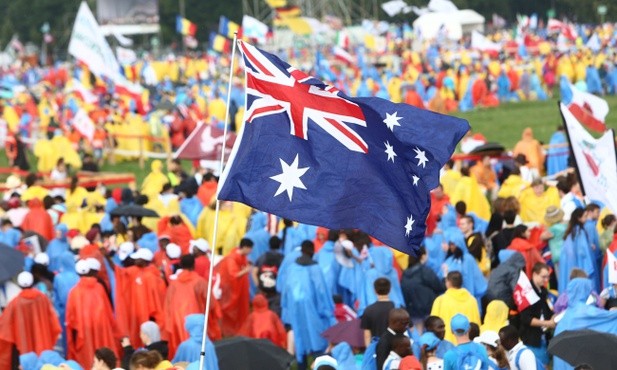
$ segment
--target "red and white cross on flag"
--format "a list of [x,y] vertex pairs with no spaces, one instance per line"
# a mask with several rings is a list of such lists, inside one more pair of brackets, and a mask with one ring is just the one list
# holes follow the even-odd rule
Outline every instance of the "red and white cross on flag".
[[256,48],[239,40],[239,47],[245,58],[246,72],[246,94],[258,97],[252,103],[245,113],[246,122],[250,123],[253,119],[279,113],[286,113],[290,121],[290,134],[309,141],[308,130],[309,119],[350,150],[362,153],[368,153],[368,144],[347,124],[355,124],[366,128],[366,122],[364,114],[358,105],[338,95],[339,91],[334,87],[326,85],[322,87],[306,84],[312,77],[292,67],[282,69],[270,59]]
[[530,281],[525,273],[521,270],[518,281],[515,287],[513,294],[513,298],[517,307],[519,312],[521,312],[530,306],[534,304],[540,300],[540,298],[535,291],[532,286]]

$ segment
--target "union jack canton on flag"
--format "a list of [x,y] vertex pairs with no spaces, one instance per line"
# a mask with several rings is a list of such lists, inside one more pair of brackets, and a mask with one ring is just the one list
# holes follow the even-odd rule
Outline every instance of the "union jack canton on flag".
[[352,98],[333,87],[292,67],[275,56],[239,40],[239,48],[244,58],[246,78],[246,108],[243,128],[237,140],[219,184],[219,199],[241,202],[260,210],[303,223],[322,226],[331,229],[356,228],[368,233],[385,244],[409,254],[414,254],[424,238],[425,222],[430,206],[430,190],[439,185],[439,171],[452,154],[458,142],[469,129],[468,121],[377,98]]

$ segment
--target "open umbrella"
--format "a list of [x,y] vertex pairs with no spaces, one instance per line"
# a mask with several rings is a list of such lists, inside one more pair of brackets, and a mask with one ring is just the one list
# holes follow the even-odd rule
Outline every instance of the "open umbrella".
[[21,252],[10,247],[4,244],[0,243],[0,283],[9,280],[22,271],[24,267],[24,256]]
[[113,216],[140,217],[159,217],[158,213],[153,210],[140,206],[130,204],[132,205],[127,205],[118,207],[111,211],[110,215]]
[[562,359],[573,366],[584,364],[588,364],[594,369],[613,369],[617,368],[617,351],[614,350],[617,348],[617,336],[607,333],[599,332],[591,330],[576,330],[574,331],[564,331],[552,339],[548,348],[549,353]]
[[337,344],[342,342],[346,342],[352,347],[360,348],[365,347],[363,331],[360,326],[360,319],[355,319],[350,321],[343,321],[336,324],[324,331],[321,335],[331,343]]
[[470,154],[474,154],[492,156],[498,156],[502,154],[505,150],[504,146],[498,143],[494,142],[489,142],[487,143],[479,146],[473,149],[470,153]]
[[275,345],[270,341],[266,339],[256,339],[244,337],[235,337],[227,339],[221,340],[214,343],[220,370],[235,370],[240,369],[263,370],[284,370],[289,369],[293,358],[286,350]]

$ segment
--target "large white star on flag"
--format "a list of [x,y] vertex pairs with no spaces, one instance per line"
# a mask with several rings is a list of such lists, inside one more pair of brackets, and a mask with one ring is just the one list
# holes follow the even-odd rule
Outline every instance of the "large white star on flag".
[[405,236],[408,237],[410,233],[413,229],[413,227],[412,227],[415,221],[413,218],[413,215],[409,215],[411,216],[407,218],[407,221],[405,227]]
[[414,175],[412,175],[413,183],[414,186],[417,186],[418,184],[418,182],[420,179],[418,176]]
[[384,143],[386,148],[385,152],[388,156],[388,159],[386,160],[394,162],[394,157],[398,156],[397,155],[394,151],[393,148],[394,147],[390,145],[388,141],[387,141]]
[[428,162],[425,151],[421,150],[417,147],[414,150],[416,154],[415,158],[418,159],[418,166],[422,165],[423,168],[425,168],[426,162]]
[[293,193],[294,188],[307,189],[299,177],[303,176],[310,167],[302,168],[298,168],[299,162],[299,155],[297,154],[291,165],[279,158],[282,169],[282,173],[271,177],[270,178],[280,183],[279,187],[274,196],[277,196],[285,191],[286,191],[290,201],[292,201]]
[[403,118],[404,117],[399,117],[397,116],[397,112],[396,111],[392,114],[386,113],[386,117],[383,121],[391,131],[393,131],[395,126],[400,126],[399,120]]

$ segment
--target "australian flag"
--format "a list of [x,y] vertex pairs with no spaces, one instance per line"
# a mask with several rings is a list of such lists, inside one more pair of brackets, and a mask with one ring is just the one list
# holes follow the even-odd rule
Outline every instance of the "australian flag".
[[405,253],[413,254],[422,242],[425,232],[425,222],[430,206],[430,191],[439,184],[439,170],[451,156],[458,142],[469,129],[468,121],[377,98],[351,98],[331,86],[292,67],[275,56],[240,41],[239,46],[244,58],[246,77],[246,100],[245,123],[233,149],[219,186],[219,199],[241,202],[263,211],[303,223],[322,226],[332,229],[355,228],[363,230],[382,242]]

